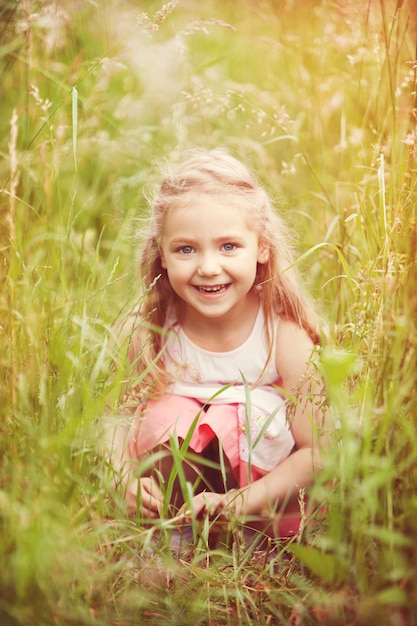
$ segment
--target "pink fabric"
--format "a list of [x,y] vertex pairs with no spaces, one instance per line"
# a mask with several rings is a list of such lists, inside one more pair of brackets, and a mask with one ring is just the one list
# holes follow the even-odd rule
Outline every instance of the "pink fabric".
[[189,447],[193,452],[200,454],[215,436],[220,442],[229,462],[238,485],[242,487],[266,474],[266,472],[252,465],[250,469],[250,477],[248,464],[239,458],[238,439],[238,420],[236,404],[222,405],[209,405],[206,411],[202,410],[202,406],[196,399],[173,395],[166,395],[156,400],[151,400],[139,407],[133,435],[130,441],[128,450],[130,458],[139,459],[158,445],[168,441],[173,435],[185,441],[192,430]]
[[[192,398],[174,395],[165,395],[158,399],[149,401],[139,406],[136,417],[132,436],[128,445],[129,458],[139,460],[157,446],[166,442],[173,436],[186,441],[192,431],[189,441],[189,449],[199,455],[215,437],[218,439],[229,462],[238,485],[243,487],[265,475],[267,472],[243,461],[239,456],[238,404],[227,404],[209,405],[205,411],[200,402]],[[299,509],[297,507],[281,517],[278,521],[278,529],[274,529],[274,533],[282,537],[292,536],[297,533],[300,521]]]

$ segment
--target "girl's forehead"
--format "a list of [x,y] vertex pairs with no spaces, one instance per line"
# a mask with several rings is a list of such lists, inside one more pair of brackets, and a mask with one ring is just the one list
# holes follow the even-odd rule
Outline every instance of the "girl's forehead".
[[250,215],[247,208],[236,198],[226,197],[218,195],[203,195],[190,198],[181,203],[177,203],[167,212],[166,219],[187,219],[191,220],[198,219],[203,219],[206,221],[223,219],[222,220],[234,219],[237,222],[247,222]]
[[190,236],[219,236],[224,233],[242,234],[255,231],[255,224],[250,214],[246,211],[236,202],[228,202],[221,198],[210,196],[204,196],[182,204],[174,208],[167,214],[162,227],[162,236],[176,237],[182,234]]
[[254,203],[249,202],[247,198],[239,194],[203,193],[195,194],[188,194],[181,198],[177,198],[168,209],[167,215],[180,211],[187,212],[204,213],[213,209],[221,209],[228,213],[233,213],[236,215],[238,211],[241,212],[242,217],[246,217],[255,211],[252,208]]

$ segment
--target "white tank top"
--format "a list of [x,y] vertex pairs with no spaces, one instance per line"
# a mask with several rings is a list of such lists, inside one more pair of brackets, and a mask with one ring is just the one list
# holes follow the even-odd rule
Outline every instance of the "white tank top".
[[[269,384],[276,383],[279,378],[275,363],[275,338],[273,337],[274,348],[266,370],[264,371],[268,358],[268,348],[265,331],[265,320],[262,307],[259,307],[258,313],[250,335],[242,344],[233,350],[225,352],[213,352],[200,347],[190,340],[177,324],[171,327],[172,331],[168,334],[166,350],[165,365],[168,371],[176,382],[174,386],[181,383],[195,389],[207,387],[218,389],[228,384],[242,384],[244,379],[251,386],[259,381],[262,374],[262,384]],[[275,336],[279,321],[277,317],[273,331]]]

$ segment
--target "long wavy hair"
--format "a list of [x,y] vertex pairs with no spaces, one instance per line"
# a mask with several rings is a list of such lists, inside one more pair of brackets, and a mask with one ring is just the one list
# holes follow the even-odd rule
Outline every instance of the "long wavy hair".
[[163,354],[165,339],[163,330],[171,319],[178,319],[178,299],[169,282],[166,270],[162,267],[160,248],[162,230],[167,215],[186,202],[188,206],[194,197],[199,197],[203,194],[223,201],[232,197],[246,214],[247,219],[263,244],[269,248],[269,260],[264,264],[259,264],[255,281],[260,287],[261,304],[265,314],[267,340],[272,354],[273,320],[275,316],[294,321],[308,333],[314,343],[319,343],[319,324],[318,317],[308,297],[303,290],[290,242],[291,231],[274,209],[266,192],[257,182],[249,169],[241,162],[222,149],[218,148],[211,151],[197,150],[184,162],[166,175],[152,202],[151,212],[144,235],[140,258],[140,271],[144,290],[140,308],[129,325],[131,329],[130,335],[129,360],[133,363],[139,380],[140,396],[144,397],[163,393],[170,381],[164,367]]

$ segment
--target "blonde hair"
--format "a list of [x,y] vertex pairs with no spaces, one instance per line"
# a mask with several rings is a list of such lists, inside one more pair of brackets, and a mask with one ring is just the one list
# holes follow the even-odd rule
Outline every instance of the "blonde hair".
[[131,335],[130,360],[134,362],[138,375],[147,371],[144,395],[162,393],[170,382],[164,368],[163,359],[157,357],[163,353],[164,335],[161,331],[171,318],[177,319],[177,297],[170,284],[166,272],[161,265],[160,244],[161,233],[167,214],[197,196],[204,194],[221,199],[232,197],[247,216],[261,242],[269,248],[269,259],[267,263],[258,265],[255,283],[261,286],[260,294],[266,322],[267,338],[272,352],[272,324],[275,316],[291,320],[306,330],[314,343],[319,343],[318,318],[308,298],[303,292],[289,241],[289,229],[273,208],[268,196],[245,165],[222,149],[207,151],[197,151],[189,158],[165,177],[154,199],[140,259],[140,267],[144,290],[142,306],[137,318],[138,322]]

